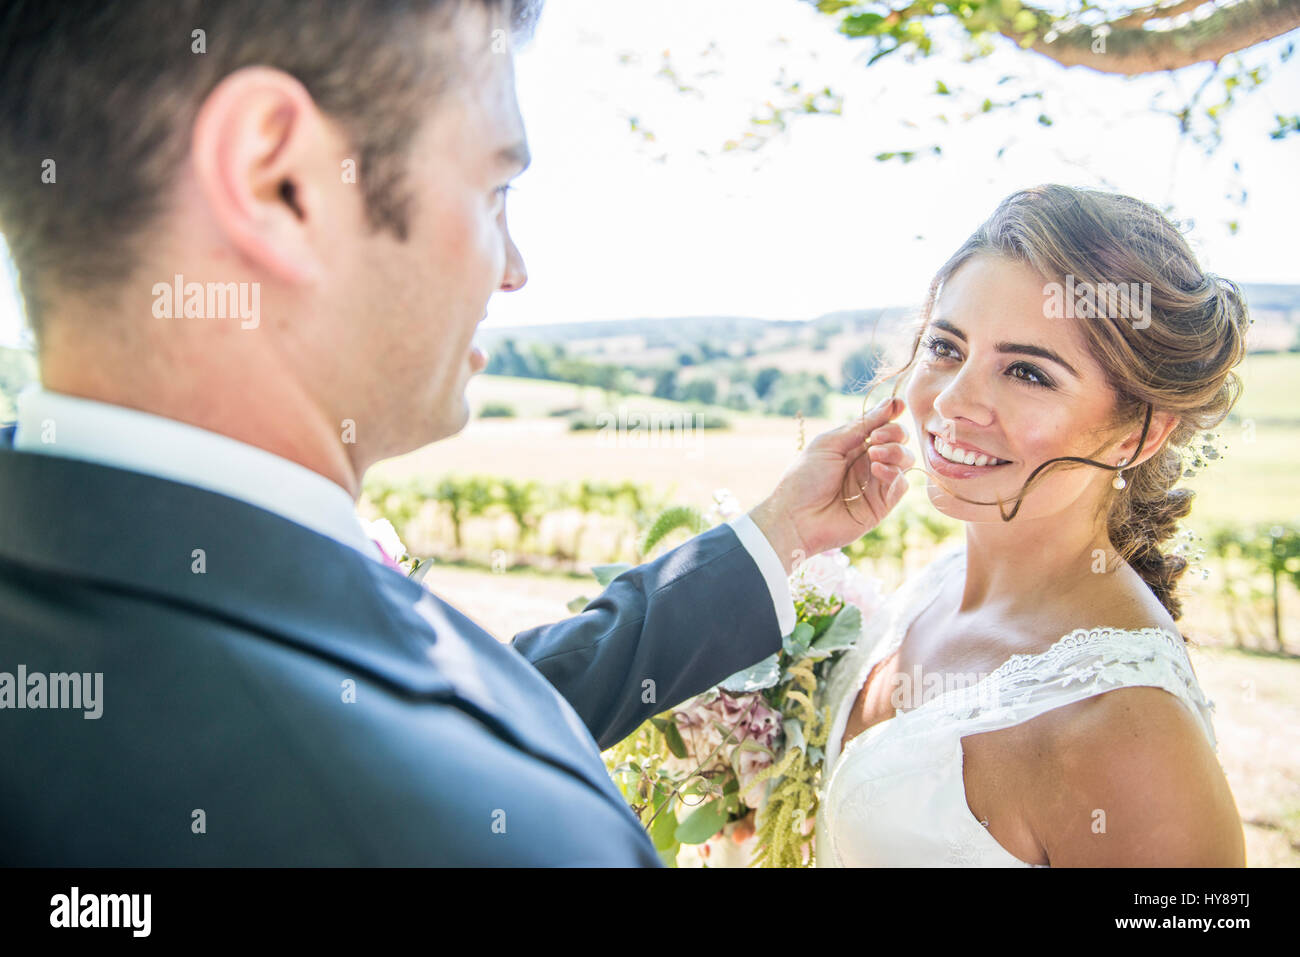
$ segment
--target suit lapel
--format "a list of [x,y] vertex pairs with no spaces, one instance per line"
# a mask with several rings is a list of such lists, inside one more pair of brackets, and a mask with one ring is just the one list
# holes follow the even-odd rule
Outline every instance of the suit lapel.
[[10,451],[11,433],[0,437],[0,557],[70,580],[144,594],[190,607],[369,675],[414,697],[454,701],[518,746],[582,778],[626,808],[605,771],[593,739],[572,708],[513,648],[505,646],[419,585],[349,547],[247,503],[201,489],[142,474],[59,457]]

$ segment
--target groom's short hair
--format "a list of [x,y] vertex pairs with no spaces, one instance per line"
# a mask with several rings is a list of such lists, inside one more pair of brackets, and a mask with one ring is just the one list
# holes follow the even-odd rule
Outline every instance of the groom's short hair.
[[200,104],[225,75],[251,64],[278,68],[300,81],[323,112],[338,120],[352,140],[369,226],[405,238],[409,202],[401,181],[409,148],[432,99],[454,82],[458,65],[452,48],[430,41],[449,28],[463,6],[505,11],[516,36],[531,34],[542,0],[372,0],[332,3],[292,0],[7,0],[0,15],[0,225],[18,270],[28,318],[38,335],[49,294],[56,287],[106,297],[135,265],[141,238],[162,209],[162,199],[189,149],[189,132]]

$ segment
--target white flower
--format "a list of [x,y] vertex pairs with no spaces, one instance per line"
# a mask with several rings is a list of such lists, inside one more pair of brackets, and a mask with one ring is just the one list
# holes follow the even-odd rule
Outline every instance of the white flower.
[[816,555],[801,563],[791,576],[791,584],[815,591],[827,598],[835,597],[841,593],[846,573],[850,566],[848,558],[840,549],[834,549]]
[[716,523],[726,522],[741,515],[744,511],[735,497],[728,489],[720,488],[713,493],[714,502],[708,513],[708,517]]
[[381,518],[367,523],[367,534],[395,561],[399,561],[408,554],[406,548],[400,539],[394,527],[389,520]]
[[857,607],[862,614],[862,618],[865,622],[883,602],[884,598],[879,579],[865,577],[853,567],[849,567],[841,583],[839,595],[847,602]]

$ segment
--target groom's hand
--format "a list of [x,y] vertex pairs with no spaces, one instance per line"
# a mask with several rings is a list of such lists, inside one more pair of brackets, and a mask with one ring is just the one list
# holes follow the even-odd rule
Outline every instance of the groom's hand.
[[913,453],[902,444],[907,439],[902,425],[890,421],[905,409],[902,399],[886,399],[857,422],[825,432],[815,438],[787,470],[771,495],[748,513],[778,554],[788,575],[798,561],[854,541],[875,527],[901,499],[909,486],[903,473],[916,462]]

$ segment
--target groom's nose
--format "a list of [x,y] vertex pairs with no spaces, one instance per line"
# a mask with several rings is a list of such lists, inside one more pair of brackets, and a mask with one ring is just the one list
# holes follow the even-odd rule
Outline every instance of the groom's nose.
[[527,281],[527,274],[522,255],[508,232],[505,237],[506,251],[506,265],[500,289],[507,292],[516,291],[524,286]]

